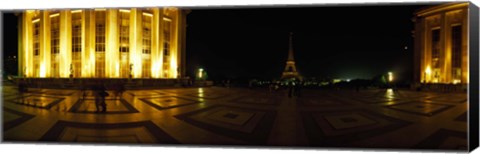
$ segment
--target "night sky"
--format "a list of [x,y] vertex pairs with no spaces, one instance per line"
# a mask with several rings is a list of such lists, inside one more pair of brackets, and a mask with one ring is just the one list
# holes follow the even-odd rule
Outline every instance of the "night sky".
[[298,71],[305,77],[353,79],[358,78],[369,79],[380,74],[386,74],[389,70],[395,73],[396,79],[406,81],[411,80],[413,63],[413,38],[411,33],[415,24],[411,21],[414,11],[426,5],[415,4],[417,5],[382,5],[369,6],[365,5],[347,6],[316,6],[245,8],[195,9],[188,15],[187,40],[187,56],[189,68],[204,67],[208,72],[210,77],[217,78],[253,78],[266,79],[279,78],[284,68],[288,54],[288,43],[289,31],[294,33],[294,53]]
[[1,24],[2,22],[2,28],[3,28],[1,32],[2,36],[2,44],[3,48],[2,51],[3,57],[12,56],[17,55],[18,49],[18,36],[17,23],[18,21],[17,16],[15,16],[13,12],[0,12],[4,14],[2,14],[2,19]]
[[[288,43],[289,31],[294,33],[293,44],[297,68],[303,77],[352,79],[359,78],[370,79],[374,76],[392,71],[398,80],[408,81],[412,79],[413,59],[413,38],[411,32],[415,24],[411,21],[414,11],[425,6],[425,4],[385,5],[370,6],[366,5],[340,6],[331,5],[327,6],[292,6],[288,7],[270,6],[243,8],[190,8],[191,12],[187,17],[187,73],[192,76],[195,69],[200,67],[205,69],[211,79],[248,79],[252,78],[263,79],[270,79],[279,78],[285,66],[288,53]],[[17,41],[16,18],[13,14],[3,13],[3,24],[4,56],[16,54],[17,48]]]

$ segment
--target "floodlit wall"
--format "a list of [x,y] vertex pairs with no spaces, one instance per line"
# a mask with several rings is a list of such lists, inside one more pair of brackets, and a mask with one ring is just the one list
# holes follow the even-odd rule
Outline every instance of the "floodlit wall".
[[26,10],[20,15],[19,28],[19,72],[20,76],[30,78],[138,78],[179,78],[185,75],[185,50],[186,16],[188,11],[170,7],[168,8],[141,8],[119,9],[43,10]]

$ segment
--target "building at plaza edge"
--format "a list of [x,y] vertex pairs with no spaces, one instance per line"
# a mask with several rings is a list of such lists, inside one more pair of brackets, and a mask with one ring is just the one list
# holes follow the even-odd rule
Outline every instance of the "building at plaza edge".
[[176,8],[150,8],[86,9],[38,10],[26,10],[19,14],[18,54],[19,60],[18,72],[20,77],[27,78],[137,78],[160,79],[175,79],[185,76],[185,58],[186,16],[189,11]]
[[469,3],[452,3],[430,7],[417,11],[412,21],[415,23],[414,38],[414,77],[414,82],[426,84],[459,84],[463,85],[468,84],[469,75],[468,66],[468,9]]

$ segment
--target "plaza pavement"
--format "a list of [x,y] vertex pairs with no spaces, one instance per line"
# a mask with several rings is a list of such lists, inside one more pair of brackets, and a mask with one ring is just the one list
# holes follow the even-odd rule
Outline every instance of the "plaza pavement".
[[95,113],[94,97],[90,93],[85,100],[81,100],[81,91],[75,90],[31,89],[21,97],[14,86],[3,85],[2,89],[3,142],[53,142],[91,144],[101,143],[153,145],[177,145],[175,144],[276,146],[334,148],[342,147],[355,148],[435,149],[467,151],[467,95],[458,93],[414,92],[416,91],[375,89],[355,91],[351,90],[302,90],[300,97],[288,98],[286,90],[271,92],[265,89],[227,88],[220,87],[141,90],[127,90],[121,97],[114,97],[112,91],[106,99],[107,113]]

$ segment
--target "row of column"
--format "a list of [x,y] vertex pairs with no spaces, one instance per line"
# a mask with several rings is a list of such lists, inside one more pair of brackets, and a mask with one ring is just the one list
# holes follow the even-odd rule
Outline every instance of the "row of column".
[[[442,6],[428,10],[418,12],[414,20],[415,24],[414,39],[415,37],[414,70],[414,79],[416,82],[427,83],[468,83],[468,3],[463,3],[459,4]],[[454,43],[454,35],[459,35],[451,33],[455,27],[462,32],[460,33],[461,39]],[[453,66],[454,58],[459,58],[461,62],[460,71],[456,70]],[[454,51],[460,47],[460,55],[454,55]],[[460,77],[458,78],[454,76],[460,72]],[[438,32],[438,36],[436,39],[434,33]],[[436,61],[438,62],[437,67],[435,65]],[[439,56],[434,56],[436,52]]]
[[[142,78],[143,45],[142,30],[142,18],[145,9],[132,8],[132,9],[64,10],[59,11],[49,10],[40,11],[36,10],[28,10],[22,13],[19,22],[19,75],[26,77],[53,77],[52,57],[51,46],[51,23],[50,19],[54,16],[59,17],[60,27],[59,58],[58,65],[59,77],[70,77],[72,60],[72,14],[81,13],[81,77],[98,77],[95,74],[95,59],[96,61],[95,40],[95,11],[105,11],[106,15],[105,33],[105,77],[110,78],[115,78],[120,77],[120,63],[118,17],[119,11],[124,11],[129,12],[130,16],[129,25],[129,47],[128,60],[131,67],[131,74],[133,78]],[[188,12],[174,8],[149,8],[150,16],[152,17],[151,26],[151,50],[150,54],[151,74],[151,78],[175,78],[180,77],[185,74],[185,49],[186,15]],[[167,50],[164,49],[163,27],[164,20],[170,20],[172,27],[170,31],[170,45]],[[34,43],[34,38],[35,29],[34,24],[39,24],[39,30],[38,47]],[[38,56],[34,52],[36,47],[39,51]],[[170,51],[167,57],[163,51]],[[168,65],[163,63],[169,61]]]

